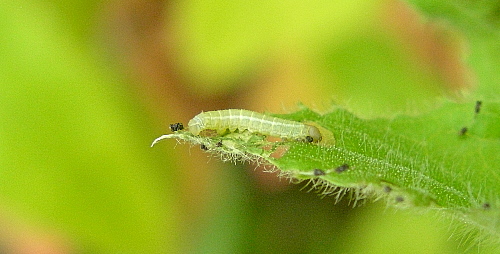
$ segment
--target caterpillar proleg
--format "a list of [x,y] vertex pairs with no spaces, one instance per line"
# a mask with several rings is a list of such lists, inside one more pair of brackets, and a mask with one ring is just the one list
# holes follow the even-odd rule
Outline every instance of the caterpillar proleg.
[[243,109],[229,109],[225,110],[202,112],[189,121],[188,126],[188,131],[197,136],[204,130],[214,130],[221,134],[227,130],[232,132],[238,129],[239,131],[247,130],[251,132],[288,139],[295,139],[304,140],[310,142],[318,142],[322,139],[322,135],[317,127],[299,122],[282,119]]

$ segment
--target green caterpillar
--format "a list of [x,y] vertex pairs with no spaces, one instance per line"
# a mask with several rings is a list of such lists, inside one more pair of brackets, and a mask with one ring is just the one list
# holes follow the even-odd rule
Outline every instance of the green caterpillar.
[[214,130],[221,134],[228,130],[232,132],[238,129],[239,131],[247,130],[253,133],[258,133],[264,135],[275,136],[286,139],[304,140],[308,142],[318,142],[322,139],[322,135],[317,127],[310,125],[294,121],[282,119],[247,110],[239,109],[229,109],[225,110],[202,112],[189,121],[188,126],[188,131],[195,135],[199,135],[203,130]]

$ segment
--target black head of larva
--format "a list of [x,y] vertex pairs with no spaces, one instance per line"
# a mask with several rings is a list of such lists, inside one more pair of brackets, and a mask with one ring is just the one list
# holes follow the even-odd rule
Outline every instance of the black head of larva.
[[173,123],[175,124],[170,124],[170,128],[172,132],[178,131],[179,130],[183,130],[184,128],[183,124],[181,123]]

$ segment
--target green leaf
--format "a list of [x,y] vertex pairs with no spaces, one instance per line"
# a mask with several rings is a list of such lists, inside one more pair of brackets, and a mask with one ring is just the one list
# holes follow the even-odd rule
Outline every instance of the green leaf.
[[[278,116],[286,119],[311,123],[322,127],[322,134],[333,134],[334,140],[317,143],[290,141],[271,142],[261,135],[242,130],[220,136],[195,136],[188,131],[180,131],[160,137],[155,143],[165,138],[176,138],[196,144],[203,144],[206,151],[218,154],[224,159],[248,161],[268,164],[279,168],[282,175],[297,181],[309,180],[314,187],[323,188],[323,193],[341,196],[348,189],[355,190],[354,203],[366,197],[385,199],[388,204],[400,207],[442,211],[446,215],[471,225],[468,229],[483,231],[493,239],[500,238],[500,226],[496,219],[500,214],[500,177],[498,170],[500,166],[500,136],[497,129],[489,126],[497,125],[500,120],[499,103],[484,101],[480,113],[475,113],[475,103],[458,104],[450,102],[431,113],[418,117],[399,117],[389,120],[382,119],[370,120],[361,119],[340,108],[324,115],[318,114],[306,108],[292,114]],[[462,126],[468,126],[468,132],[461,132]]]

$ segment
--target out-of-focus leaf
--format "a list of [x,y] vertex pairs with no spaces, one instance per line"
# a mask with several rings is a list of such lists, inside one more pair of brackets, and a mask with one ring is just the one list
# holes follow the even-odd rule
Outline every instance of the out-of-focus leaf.
[[167,19],[173,27],[173,38],[168,39],[172,44],[170,50],[176,54],[177,63],[181,72],[189,82],[192,92],[207,95],[229,90],[240,83],[237,82],[258,71],[267,71],[263,68],[272,56],[281,54],[289,50],[295,53],[302,54],[323,45],[324,41],[333,38],[341,39],[348,36],[362,23],[367,23],[374,14],[374,9],[379,1],[310,1],[306,2],[298,1],[267,1],[235,2],[216,0],[206,1],[193,0],[179,2],[169,6],[169,11],[173,14]]
[[170,163],[160,151],[152,152],[146,142],[150,130],[145,113],[126,90],[126,82],[114,77],[113,70],[104,66],[67,33],[58,16],[42,2],[26,1],[15,1],[0,7],[0,53],[3,65],[0,69],[0,134],[2,141],[0,147],[0,198],[5,206],[38,226],[57,228],[85,250],[94,253],[159,253],[174,249],[177,235],[173,234],[176,228],[174,197],[169,173],[157,169],[169,170]]

